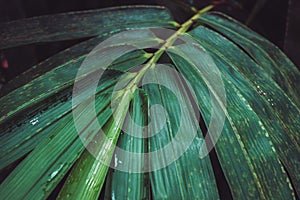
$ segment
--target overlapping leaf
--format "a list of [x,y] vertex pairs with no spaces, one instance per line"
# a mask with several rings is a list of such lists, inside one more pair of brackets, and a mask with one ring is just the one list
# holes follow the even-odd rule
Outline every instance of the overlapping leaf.
[[[93,100],[88,97],[74,109],[83,117],[81,121],[74,121],[70,99],[72,86],[79,66],[93,46],[119,31],[139,27],[175,27],[167,12],[163,8],[153,7],[126,7],[117,9],[109,9],[41,17],[8,23],[4,32],[0,32],[2,48],[38,42],[45,42],[94,36],[98,36],[64,51],[36,66],[19,77],[7,87],[5,96],[0,99],[2,107],[0,113],[1,135],[0,160],[2,169],[30,152],[28,156],[16,167],[0,186],[1,199],[45,199],[71,168],[71,170],[57,198],[86,199],[97,199],[102,189],[106,199],[173,199],[218,199],[219,195],[212,164],[209,157],[200,157],[203,146],[209,150],[209,142],[216,143],[215,149],[222,168],[234,199],[296,199],[295,191],[299,195],[300,182],[299,171],[299,116],[299,72],[283,53],[266,40],[228,17],[218,14],[205,14],[199,18],[201,11],[181,26],[175,34],[166,39],[142,30],[135,35],[126,35],[126,44],[121,39],[110,45],[106,57],[127,45],[147,44],[143,48],[151,48],[158,45],[163,45],[153,54],[139,50],[126,54],[115,61],[104,75],[97,88],[95,106],[97,112],[95,118],[89,118],[92,114],[87,105]],[[209,130],[223,130],[219,138],[209,131],[205,137],[198,125],[199,119],[196,112],[200,112]],[[165,50],[170,60],[167,68],[156,63]],[[119,155],[115,145],[129,152],[144,153],[139,159],[134,159],[132,154],[123,154]],[[125,81],[128,85],[113,93],[116,82]],[[176,42],[176,37],[184,35],[191,44]],[[185,34],[196,20],[206,25],[197,27]],[[125,165],[127,172],[107,168],[110,162],[115,168]],[[92,142],[86,150],[78,136]],[[91,80],[82,78],[88,91]],[[153,108],[159,104],[165,109],[153,112]],[[145,85],[137,87],[135,80],[145,81]],[[84,75],[88,77],[99,69],[95,68]],[[15,119],[20,125],[5,124]],[[106,135],[99,134],[98,122]],[[111,111],[111,101],[117,105],[115,110]],[[137,125],[132,125],[128,117],[129,115]],[[144,62],[146,67],[134,68]],[[88,30],[81,32],[81,24]],[[223,98],[222,92],[226,92],[226,102]],[[142,74],[144,79],[134,79]],[[141,170],[140,173],[131,173],[137,169]],[[11,34],[18,29],[20,34]],[[54,28],[53,21],[59,26]],[[33,76],[31,80],[25,76]],[[64,26],[67,21],[71,24]],[[16,30],[15,25],[20,25]]]

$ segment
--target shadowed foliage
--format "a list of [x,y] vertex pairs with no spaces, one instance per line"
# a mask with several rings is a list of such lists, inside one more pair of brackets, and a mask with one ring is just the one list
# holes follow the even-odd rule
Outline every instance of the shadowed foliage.
[[[115,152],[115,145],[130,152],[143,153],[150,153],[160,149],[172,142],[181,126],[189,133],[193,124],[198,122],[196,106],[201,114],[202,126],[209,127],[213,110],[217,116],[225,115],[224,125],[219,118],[216,122],[223,128],[213,151],[215,152],[233,199],[296,199],[300,194],[300,164],[299,160],[300,98],[300,74],[292,62],[275,46],[264,38],[228,16],[215,12],[206,12],[214,7],[209,6],[199,11],[190,19],[181,25],[174,21],[167,9],[157,6],[125,6],[112,8],[35,17],[1,24],[0,37],[0,48],[2,49],[35,43],[45,43],[57,41],[84,38],[85,40],[43,61],[17,77],[3,88],[0,100],[0,168],[3,175],[3,180],[0,186],[1,199],[46,199],[57,190],[57,199],[211,199],[227,198],[221,196],[220,186],[216,181],[216,162],[209,156],[199,158],[200,148],[209,134],[203,129],[198,128],[195,136],[182,156],[167,166],[153,171],[142,173],[123,172],[108,167],[95,158],[82,144],[82,137],[95,139],[90,144],[100,160],[111,161],[113,166],[131,160],[130,156],[117,159]],[[74,110],[84,116],[92,116],[88,106],[91,100],[88,95],[77,107],[72,107],[72,90],[79,67],[96,45],[120,32],[138,28],[138,32],[124,44],[117,41],[108,48],[121,48],[125,45],[144,43],[149,44],[149,48],[135,50],[116,59],[104,73],[95,90],[95,102],[96,118],[83,117],[81,131],[76,127],[73,114]],[[163,118],[153,115],[150,108],[158,104],[165,108],[165,123],[156,135],[143,138],[134,137],[129,131],[138,135],[144,133],[138,127],[129,124],[126,117],[130,116],[137,125],[144,126],[152,123],[156,128]],[[129,162],[128,170],[137,166],[141,168],[153,167],[168,160],[166,154],[159,157],[142,157],[136,162]],[[206,77],[217,69],[226,93],[226,103],[222,102],[222,98],[211,80]],[[145,34],[146,28],[167,28],[175,31],[176,35]],[[145,74],[157,80],[157,84],[148,84],[138,87],[135,81],[141,82]],[[180,36],[192,40],[196,45],[192,48],[175,40]],[[159,83],[165,83],[180,90],[180,98]],[[163,62],[179,73],[171,73],[159,67],[158,62]],[[114,95],[116,83],[128,80],[126,87],[121,89]],[[99,130],[95,123],[100,124],[108,140],[97,136]],[[88,79],[100,69],[95,68],[94,71],[87,71],[84,75]],[[116,110],[111,110],[111,102],[118,102]],[[188,110],[188,115],[183,115],[182,106]],[[177,149],[174,148],[170,155],[175,157]],[[148,126],[147,133],[151,132],[152,126]],[[146,64],[141,68],[137,67],[142,64]],[[210,140],[214,142],[212,134]]]

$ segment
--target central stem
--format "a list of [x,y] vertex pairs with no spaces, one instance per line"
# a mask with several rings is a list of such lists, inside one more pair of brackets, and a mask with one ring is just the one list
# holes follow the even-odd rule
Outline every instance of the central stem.
[[[178,37],[180,35],[184,34],[199,17],[203,14],[214,8],[214,5],[210,5],[198,11],[194,16],[191,17],[191,18],[181,25],[179,29],[167,39],[166,39],[164,44],[154,53],[152,55],[150,59],[144,66],[144,67],[137,72],[133,78],[127,85],[123,90],[123,91],[119,93],[119,97],[121,97],[121,101],[125,99],[127,103],[129,106],[130,99],[132,99],[135,91],[138,87],[138,84],[148,69],[155,66],[155,64],[166,50],[167,49],[172,46]],[[118,112],[123,109],[124,109],[124,105],[122,108],[121,105],[123,104],[120,104],[117,109],[116,112]],[[128,97],[129,94],[129,99]]]
[[180,26],[180,27],[174,34],[170,36],[160,48],[154,53],[150,59],[145,65],[137,74],[133,80],[133,84],[128,84],[132,87],[137,87],[137,85],[148,69],[155,65],[155,64],[166,50],[168,48],[173,45],[173,44],[178,37],[180,35],[186,33],[186,32],[197,19],[203,14],[214,8],[214,5],[210,5],[206,7],[197,12],[196,14]]

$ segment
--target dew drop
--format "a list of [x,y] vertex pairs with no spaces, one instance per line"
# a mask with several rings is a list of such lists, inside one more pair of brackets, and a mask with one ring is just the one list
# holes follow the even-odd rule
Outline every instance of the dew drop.
[[198,152],[200,150],[203,143],[203,139],[199,138],[200,137],[195,137],[193,142],[191,144],[189,148],[190,150]]
[[38,117],[36,117],[30,120],[30,124],[34,125],[38,123],[39,122]]
[[117,167],[118,163],[118,159],[116,154],[115,154],[114,167]]
[[56,176],[60,171],[62,169],[64,165],[62,164],[61,164],[58,169],[51,173],[49,178],[48,181],[49,183],[53,178],[57,177]]
[[115,198],[115,194],[113,190],[112,195],[112,200],[113,200],[117,199]]
[[259,95],[263,95],[263,91],[259,89],[258,91]]

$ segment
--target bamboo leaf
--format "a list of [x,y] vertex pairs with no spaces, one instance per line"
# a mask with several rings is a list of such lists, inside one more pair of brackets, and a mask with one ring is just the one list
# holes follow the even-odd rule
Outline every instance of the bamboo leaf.
[[[35,106],[34,110],[32,109],[16,123],[21,123],[17,126],[13,125],[6,125],[2,123],[3,126],[0,137],[3,145],[0,148],[0,169],[6,166],[24,155],[33,149],[44,137],[48,135],[47,127],[52,126],[58,122],[65,115],[71,111],[71,104],[70,100],[71,96],[71,88],[62,91],[61,98],[57,95],[42,102],[42,103],[39,107]],[[145,52],[139,51],[124,56],[114,63],[110,68],[117,69],[122,69],[118,66],[122,66],[123,70],[127,67],[128,70],[130,67],[143,63],[147,59],[147,55]],[[98,92],[105,92],[112,85],[117,81],[122,72],[113,70],[104,74],[101,85],[98,88]],[[55,77],[56,73],[53,75],[51,74],[44,77],[58,81]],[[38,91],[32,90],[32,95],[37,94]],[[45,78],[41,77],[41,84]],[[67,81],[66,75],[63,82]],[[72,69],[64,69],[68,71]],[[25,90],[27,88],[19,88]],[[59,101],[63,98],[63,102]],[[29,83],[33,85],[34,83]]]
[[[258,65],[240,50],[232,43],[218,34],[203,27],[200,27],[190,32],[209,51],[220,67],[220,69],[232,83],[240,92],[242,97],[246,99],[253,110],[261,120],[261,122],[269,133],[268,136],[271,142],[272,142],[281,161],[291,176],[292,183],[297,186],[300,180],[297,171],[300,165],[299,161],[297,158],[299,154],[299,144],[297,144],[297,134],[296,130],[299,129],[299,120],[293,120],[292,123],[288,123],[282,115],[284,111],[281,106],[282,102],[287,102],[286,105],[292,105],[292,103],[281,90],[273,80],[268,77],[268,74],[263,73]],[[287,114],[290,116],[294,116],[294,119],[299,118],[299,111],[297,107],[292,107]],[[264,85],[257,85],[260,75],[263,77],[260,79],[266,81]],[[272,97],[272,94],[276,94],[277,100],[269,101]],[[260,90],[268,91],[268,96],[263,95]],[[246,64],[241,65],[241,59]],[[234,53],[234,57],[230,56]],[[220,48],[221,45],[224,48]]]
[[[247,164],[241,164],[239,160],[235,160],[233,165],[238,164],[227,171],[226,169],[230,164],[221,158],[220,159],[226,162],[225,169],[225,174],[229,182],[232,191],[236,198],[243,198],[245,194],[237,192],[247,191],[248,198],[258,195],[256,198],[273,198],[280,195],[284,197],[290,195],[290,199],[295,196],[291,187],[290,181],[286,179],[286,173],[282,170],[283,168],[278,158],[275,150],[271,141],[269,141],[269,135],[256,114],[249,105],[247,101],[239,92],[237,88],[233,87],[232,82],[223,78],[223,79],[227,93],[227,116],[228,122],[225,123],[224,132],[221,134],[225,134],[231,142],[236,136],[237,142],[225,147],[229,148],[241,148],[241,152],[239,157],[244,155],[244,159]],[[188,80],[192,79],[195,87],[197,96],[199,101],[203,101],[202,96],[208,96],[209,94],[204,95],[199,92],[197,93],[200,84],[199,79],[203,79],[203,69],[199,70],[194,63],[197,63],[204,68],[210,68],[214,60],[219,67],[223,66],[222,63],[217,62],[217,58],[212,59],[209,65],[202,60],[192,60],[186,61],[190,67],[183,68],[184,62],[179,60],[182,58],[196,58],[197,54],[199,58],[199,53],[193,55],[193,53],[197,52],[198,49],[186,48],[182,45],[171,50],[180,55],[180,57],[172,55],[171,58],[176,65],[186,76]],[[242,186],[242,188],[235,191],[237,183],[233,183],[236,179],[237,176],[239,181],[245,178],[249,184]],[[239,167],[248,167],[249,174],[240,173],[240,170],[235,172],[234,176],[231,177],[232,169],[239,169]],[[227,143],[223,141],[218,142],[216,147],[218,152],[218,156],[222,157],[222,148],[217,148],[224,145]],[[210,119],[204,111],[203,115],[207,125]],[[250,90],[243,85],[242,91],[247,91]],[[210,107],[203,108],[209,112]],[[227,56],[226,59],[230,60],[232,56]],[[224,73],[231,72],[227,68]],[[199,38],[199,44],[202,44],[202,40]],[[199,77],[195,78],[195,74],[199,74]],[[240,113],[243,113],[243,118],[241,118]],[[203,37],[207,37],[207,34],[203,34]],[[216,41],[216,38],[212,37],[213,41]],[[220,61],[225,57],[219,57]],[[239,82],[235,78],[234,82]],[[276,178],[271,175],[276,174]],[[210,51],[211,47],[206,49]],[[191,69],[195,67],[195,71]],[[275,183],[277,187],[273,187]],[[207,105],[207,103],[202,104]],[[229,150],[227,150],[226,155]]]
[[229,38],[237,44],[239,44],[243,50],[253,57],[253,58],[277,83],[298,106],[300,105],[300,90],[298,86],[300,82],[300,74],[298,70],[295,66],[283,53],[279,48],[274,45],[267,40],[235,20],[223,14],[205,14],[198,20],[212,27]]
[[[7,119],[19,112],[29,107],[34,103],[35,104],[50,96],[59,92],[60,91],[72,86],[76,76],[78,68],[83,60],[82,56],[79,61],[77,61],[73,64],[72,62],[63,64],[41,76],[38,77],[30,82],[15,90],[0,99],[0,103],[3,105],[0,114],[0,123],[3,123],[4,119]],[[156,45],[161,42],[152,37],[149,42],[150,45]],[[92,74],[92,72],[97,72],[97,70],[103,70],[93,67],[93,70],[89,71],[84,75]],[[144,41],[133,41],[132,44],[139,43],[144,43],[148,44],[146,37]],[[141,59],[147,59],[149,55],[145,53]],[[16,95],[23,95],[23,98],[15,98]],[[91,63],[91,65],[97,65],[97,63],[102,61],[95,61],[95,63]],[[118,60],[122,63],[126,58],[126,57],[122,60]],[[140,37],[145,37],[145,35],[141,34]],[[119,49],[112,49],[112,51],[117,50]],[[44,81],[47,80],[47,82]]]
[[[151,105],[159,104],[163,106],[166,111],[165,123],[160,131],[162,121],[160,116],[157,112],[149,116],[154,125],[149,127],[150,131],[155,135],[149,138],[149,152],[154,152],[165,148],[169,145],[174,147],[169,151],[162,151],[159,155],[150,157],[150,165],[155,170],[160,163],[166,165],[170,160],[174,161],[169,165],[161,169],[156,170],[150,173],[151,186],[152,194],[154,199],[174,198],[191,199],[189,198],[206,199],[218,199],[218,194],[214,177],[209,157],[202,159],[199,158],[199,152],[203,142],[203,137],[197,123],[197,119],[191,104],[191,100],[185,90],[183,84],[179,76],[173,71],[167,70],[158,65],[157,69],[149,70],[148,78],[156,80],[157,84],[150,84],[145,86],[146,93],[148,94]],[[178,150],[185,149],[187,144],[189,146],[185,153],[178,159]],[[170,88],[162,87],[167,85]]]
[[[143,165],[149,165],[148,161],[145,157],[133,162],[129,162],[125,168],[129,169],[127,171],[120,171],[116,169],[110,169],[108,174],[106,178],[105,199],[146,199],[150,198],[150,182],[148,173],[131,173],[130,169],[133,168],[132,165],[138,165],[142,169]],[[147,109],[148,105],[148,101],[147,96],[142,90],[138,90],[133,98],[132,103],[130,107],[130,111],[132,118],[132,122],[128,124],[126,129],[128,132],[123,131],[120,136],[117,146],[122,149],[131,153],[143,153],[147,153],[147,138],[138,138],[134,136],[142,136],[143,132],[141,132],[140,126],[145,126],[147,122],[148,113]],[[123,156],[120,158],[117,151],[116,151],[112,160],[112,164],[115,168],[119,165],[124,165],[124,160],[131,160],[131,154],[127,156]],[[126,122],[129,116],[128,114],[125,120],[125,127],[128,122]],[[135,126],[131,123],[135,123],[139,126]]]
[[74,39],[95,36],[132,28],[151,27],[173,27],[175,23],[171,21],[169,13],[163,7],[155,6],[125,6],[123,7],[110,8],[87,11],[83,11],[66,13],[46,16],[36,17],[4,23],[1,24],[0,41],[0,49],[3,49],[16,46],[34,43],[45,42]]
[[[65,117],[59,125],[54,127],[50,132],[52,133],[40,143],[34,151],[30,153],[28,157],[10,174],[0,186],[0,189],[3,199],[43,199],[49,195],[56,185],[63,177],[73,164],[79,157],[84,148],[75,128],[72,113],[71,113]],[[111,114],[110,110],[105,109],[110,100],[105,94],[99,97],[98,102],[96,106],[100,112],[98,120],[101,125],[105,123]],[[94,129],[94,122],[92,123],[78,134],[90,135],[98,131]],[[88,110],[82,110],[82,113],[88,115]],[[89,103],[88,100],[85,104]],[[32,173],[28,173],[29,170]]]
[[106,177],[110,161],[111,161],[115,147],[117,141],[126,115],[129,104],[132,98],[132,94],[125,94],[118,100],[119,104],[113,116],[103,127],[103,131],[97,130],[96,134],[83,154],[78,160],[76,164],[70,174],[68,178],[69,182],[66,183],[62,189],[57,199],[63,199],[67,198],[76,199],[94,199],[98,198]]
[[[1,199],[46,199],[70,170],[57,199],[98,199],[100,192],[104,190],[106,199],[219,199],[221,194],[218,190],[210,157],[205,155],[214,147],[234,199],[297,199],[295,192],[300,194],[299,157],[300,150],[298,132],[300,125],[299,95],[300,91],[297,87],[300,75],[296,68],[281,51],[265,39],[225,15],[206,12],[214,7],[209,6],[201,10],[180,26],[172,20],[164,8],[152,6],[131,6],[125,7],[79,12],[38,17],[2,24],[5,29],[0,31],[1,49],[27,44],[90,37],[94,37],[60,53],[37,65],[8,84],[0,100],[0,170],[4,168],[25,155],[29,154],[9,175],[0,186]],[[156,27],[179,28],[173,34],[161,36],[160,31],[143,29],[126,32],[121,36],[116,33],[137,27],[142,28]],[[73,86],[79,83],[83,87],[78,96],[71,94]],[[204,133],[198,125],[200,114],[209,132]],[[104,72],[102,78],[95,87],[90,86],[95,83],[97,72]],[[83,63],[93,51],[92,61]],[[200,26],[190,29],[195,22],[202,22]],[[147,53],[147,49],[158,48],[154,53]],[[104,47],[93,49],[100,41]],[[96,59],[99,52],[104,59]],[[87,63],[87,68],[79,67]],[[163,65],[157,62],[168,61]],[[126,54],[118,57],[120,53]]]

